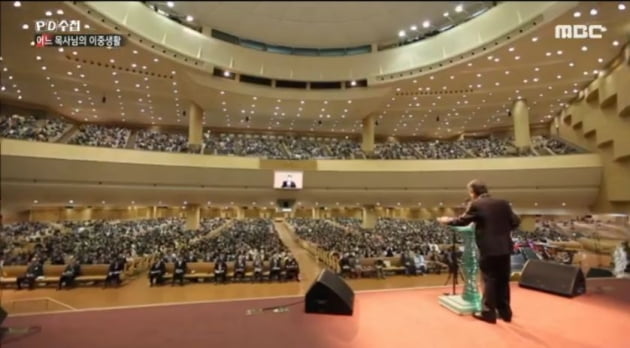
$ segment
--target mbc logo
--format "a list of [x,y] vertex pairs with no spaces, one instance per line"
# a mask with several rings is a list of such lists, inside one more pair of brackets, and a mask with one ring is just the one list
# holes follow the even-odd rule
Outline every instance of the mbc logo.
[[606,32],[606,28],[602,25],[555,25],[555,39],[602,39],[602,33]]

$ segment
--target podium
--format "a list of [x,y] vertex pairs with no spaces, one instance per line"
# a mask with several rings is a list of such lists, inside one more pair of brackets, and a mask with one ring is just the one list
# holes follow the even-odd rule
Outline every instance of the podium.
[[481,311],[481,296],[479,292],[477,284],[478,264],[478,253],[475,241],[475,229],[473,224],[463,227],[455,226],[451,226],[455,233],[461,234],[464,242],[464,252],[462,257],[463,273],[465,278],[464,283],[464,291],[462,295],[445,295],[439,297],[439,303],[448,309],[460,315],[466,315]]

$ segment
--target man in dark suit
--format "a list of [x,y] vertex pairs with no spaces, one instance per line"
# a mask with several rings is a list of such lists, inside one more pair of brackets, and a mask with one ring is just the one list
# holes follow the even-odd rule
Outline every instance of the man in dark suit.
[[174,264],[174,271],[172,281],[172,285],[175,285],[175,282],[178,281],[180,282],[180,286],[183,286],[184,277],[187,272],[187,263],[182,256],[178,256]]
[[234,277],[233,275],[234,280],[244,281],[243,280],[245,275],[246,265],[246,259],[245,255],[238,255],[236,262],[235,260],[234,273]]
[[275,278],[279,281],[281,280],[281,271],[282,267],[281,260],[280,256],[278,254],[274,254],[270,262],[270,270],[269,281],[272,281],[274,277]]
[[152,265],[149,271],[150,286],[163,284],[163,277],[166,272],[166,265],[163,257],[160,255],[157,259]]
[[474,314],[475,318],[491,323],[495,323],[498,311],[501,318],[507,322],[511,322],[512,314],[510,306],[510,295],[509,282],[511,265],[510,257],[513,246],[513,242],[511,238],[511,231],[517,228],[520,224],[520,218],[513,213],[510,205],[507,201],[491,197],[485,184],[478,180],[474,180],[467,184],[471,201],[463,215],[457,218],[441,217],[437,221],[452,226],[465,226],[475,222],[476,240],[480,255],[479,263],[484,284],[483,303],[483,308],[480,315]]
[[43,276],[43,268],[42,264],[38,258],[39,257],[34,257],[32,261],[29,265],[24,275],[17,277],[16,283],[18,290],[21,290],[22,284],[26,282],[28,286],[28,288],[32,290],[34,287],[36,279]]
[[106,276],[104,287],[106,287],[113,281],[118,287],[121,282],[120,274],[121,275],[124,269],[124,264],[120,257],[114,257],[109,266],[108,273],[107,278]]
[[226,283],[226,279],[227,265],[223,258],[224,257],[219,257],[215,262],[214,275],[215,279],[215,283],[218,284],[219,282],[224,283]]
[[258,253],[254,259],[253,264],[254,270],[254,274],[253,281],[258,281],[262,282],[263,280],[263,273],[262,275],[263,267],[263,262],[261,257]]
[[80,264],[76,258],[73,258],[71,262],[66,266],[61,276],[58,283],[58,290],[60,290],[64,287],[71,287],[74,285],[74,281],[76,277],[81,275],[81,269]]
[[296,188],[296,184],[293,180],[291,175],[288,175],[286,179],[284,180],[282,184],[282,188]]

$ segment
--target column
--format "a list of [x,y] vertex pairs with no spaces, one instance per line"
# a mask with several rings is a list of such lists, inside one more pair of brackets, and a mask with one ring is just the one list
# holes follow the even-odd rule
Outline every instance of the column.
[[242,207],[236,207],[235,210],[236,219],[239,220],[243,220],[245,217],[245,209]]
[[371,153],[374,151],[375,135],[375,115],[370,115],[363,119],[362,138],[362,145],[361,147],[363,151],[367,153]]
[[512,110],[512,115],[514,127],[514,143],[516,147],[520,150],[528,148],[531,146],[530,126],[528,106],[526,101],[522,99],[518,99],[513,105]]
[[377,220],[375,208],[372,204],[368,206],[364,206],[362,210],[362,226],[363,228],[372,229],[376,224],[376,220]]
[[150,218],[154,219],[158,218],[157,213],[158,208],[157,206],[153,206],[152,205],[151,210]]
[[200,206],[196,204],[190,204],[192,205],[188,205],[185,212],[186,216],[186,228],[190,230],[198,230],[200,226]]
[[320,212],[319,207],[315,207],[311,208],[312,219],[320,219]]
[[188,142],[189,148],[195,152],[199,152],[201,148],[202,142],[202,137],[203,125],[202,121],[203,113],[202,109],[196,104],[193,102],[190,106],[188,111],[189,121],[189,133]]
[[524,216],[520,216],[521,220],[521,223],[519,229],[520,229],[527,232],[533,232],[535,229],[536,217],[532,215],[522,215]]

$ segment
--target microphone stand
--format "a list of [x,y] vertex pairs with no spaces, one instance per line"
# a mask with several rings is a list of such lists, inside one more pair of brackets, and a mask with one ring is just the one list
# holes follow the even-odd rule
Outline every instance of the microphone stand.
[[[449,275],[445,283],[445,285],[452,279],[452,292],[450,295],[454,295],[458,294],[456,292],[457,280],[459,273],[459,263],[457,259],[456,243],[457,239],[457,235],[458,231],[452,229],[452,240],[450,254],[451,256],[450,261],[451,265],[449,265]],[[450,294],[446,293],[445,292],[445,296]]]

